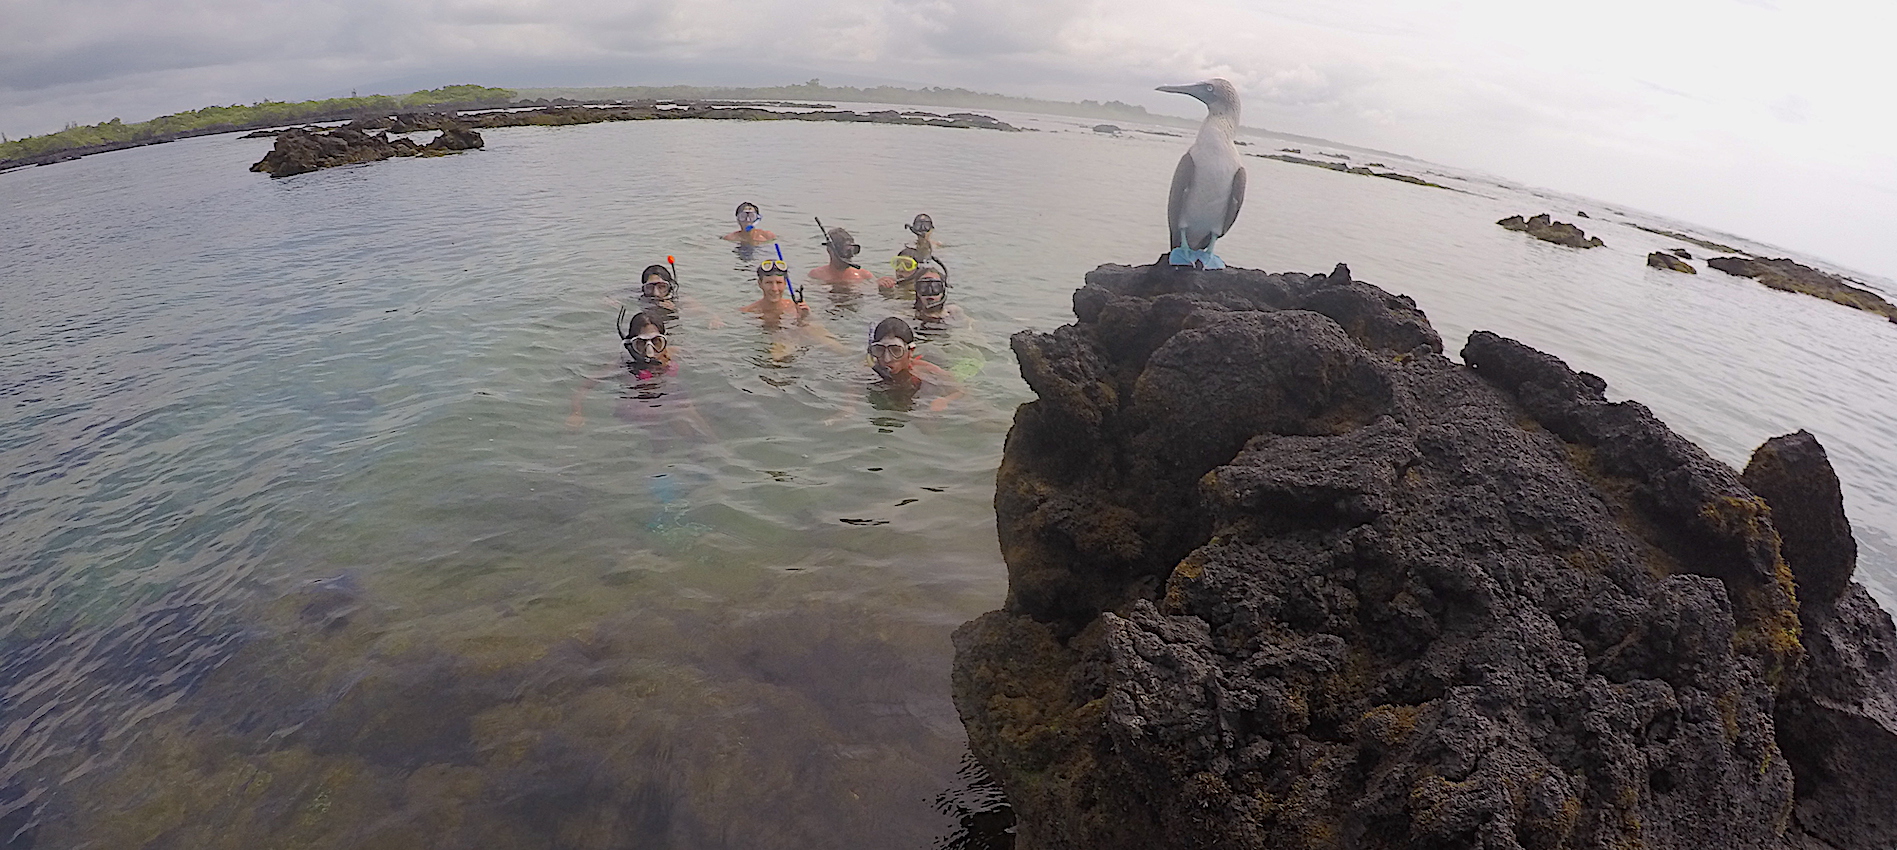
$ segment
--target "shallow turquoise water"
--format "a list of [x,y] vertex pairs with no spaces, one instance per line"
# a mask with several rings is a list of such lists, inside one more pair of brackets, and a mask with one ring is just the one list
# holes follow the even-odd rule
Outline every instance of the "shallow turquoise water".
[[[270,143],[216,136],[0,175],[1,576],[0,798],[45,846],[609,846],[631,834],[654,846],[921,846],[950,829],[931,798],[954,785],[962,734],[947,696],[948,632],[1006,593],[992,526],[992,476],[1013,406],[1028,398],[1006,345],[1012,331],[1060,325],[1086,269],[1158,256],[1165,182],[1186,139],[1145,135],[1109,139],[1054,120],[1024,134],[865,125],[673,121],[491,131],[483,152],[333,170],[276,181],[244,171]],[[1830,449],[1865,549],[1861,575],[1889,605],[1897,588],[1897,328],[1877,317],[1704,270],[1695,278],[1646,269],[1643,255],[1676,242],[1627,227],[1600,205],[1458,180],[1459,193],[1250,159],[1252,199],[1221,254],[1235,265],[1320,272],[1344,260],[1360,278],[1415,297],[1453,348],[1475,327],[1518,338],[1593,371],[1731,464],[1767,437],[1805,426]],[[808,297],[842,351],[736,312],[756,297],[745,258],[719,237],[741,199],[759,202],[798,275],[822,257],[811,215],[852,230],[875,269],[899,246],[916,211],[933,215],[968,325],[933,336],[924,356],[969,373],[970,396],[942,411],[877,409],[860,349],[867,327],[903,304],[813,286]],[[670,253],[694,302],[671,332],[682,366],[648,401],[613,372],[613,316],[638,270]],[[1579,207],[1608,248],[1576,253],[1494,227],[1503,216]],[[679,428],[683,397],[711,428],[710,440]],[[565,422],[580,392],[584,424]]]

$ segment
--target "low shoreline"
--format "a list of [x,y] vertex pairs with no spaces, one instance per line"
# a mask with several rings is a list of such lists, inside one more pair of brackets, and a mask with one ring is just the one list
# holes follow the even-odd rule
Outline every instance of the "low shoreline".
[[[885,110],[861,113],[838,109],[828,104],[795,104],[787,102],[662,100],[635,102],[552,102],[522,101],[499,108],[489,105],[445,106],[432,109],[400,111],[353,109],[315,115],[289,126],[277,121],[226,124],[120,142],[58,150],[27,157],[0,161],[0,172],[75,160],[87,156],[205,136],[342,122],[363,129],[383,129],[404,118],[412,122],[447,115],[477,129],[514,126],[556,126],[610,121],[695,118],[712,119],[841,121],[1022,131],[990,116],[961,111],[944,115],[929,112]],[[806,112],[778,112],[763,107],[810,109]],[[460,109],[481,109],[467,113]]]

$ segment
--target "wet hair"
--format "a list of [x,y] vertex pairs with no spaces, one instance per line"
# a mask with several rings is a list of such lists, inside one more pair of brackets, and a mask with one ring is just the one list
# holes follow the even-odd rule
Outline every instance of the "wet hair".
[[747,201],[739,204],[734,211],[734,217],[742,213],[747,208],[757,213],[761,216],[761,211],[755,203]]
[[916,338],[914,332],[908,323],[901,318],[892,316],[881,321],[872,330],[869,341],[872,344],[878,341],[894,337],[906,343],[913,345]]
[[638,279],[641,286],[645,285],[655,273],[671,284],[677,285],[673,274],[666,265],[654,264],[645,268]]
[[627,335],[628,339],[638,336],[641,329],[646,326],[651,326],[662,335],[666,332],[664,322],[654,315],[644,311],[632,315],[627,328]]

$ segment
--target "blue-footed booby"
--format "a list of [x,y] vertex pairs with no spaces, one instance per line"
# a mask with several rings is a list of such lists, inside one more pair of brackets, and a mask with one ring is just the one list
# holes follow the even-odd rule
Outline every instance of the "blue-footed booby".
[[1246,173],[1234,144],[1240,120],[1239,97],[1231,83],[1220,77],[1189,85],[1161,86],[1156,90],[1190,95],[1205,103],[1209,111],[1191,148],[1182,157],[1173,175],[1168,204],[1168,222],[1172,249],[1168,259],[1173,266],[1198,266],[1209,269],[1224,268],[1224,263],[1212,252],[1217,239],[1227,232],[1235,220],[1242,205],[1246,187]]

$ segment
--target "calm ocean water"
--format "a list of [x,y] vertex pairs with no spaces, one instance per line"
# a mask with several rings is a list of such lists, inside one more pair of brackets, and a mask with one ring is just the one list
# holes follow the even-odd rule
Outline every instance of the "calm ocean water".
[[[269,179],[246,171],[270,142],[210,137],[0,175],[0,812],[0,846],[79,847],[930,847],[953,832],[937,798],[957,788],[963,736],[948,696],[949,632],[1005,595],[991,509],[992,478],[1013,407],[1028,398],[1006,344],[1012,331],[1061,325],[1084,272],[1103,262],[1149,262],[1161,252],[1165,187],[1185,137],[1093,135],[1077,122],[1020,119],[1045,131],[1019,134],[846,124],[675,121],[489,131],[486,151]],[[1453,192],[1251,159],[1251,200],[1221,254],[1234,265],[1314,272],[1347,261],[1357,277],[1414,297],[1454,348],[1476,327],[1521,339],[1596,374],[1735,466],[1764,438],[1804,427],[1820,436],[1838,467],[1863,548],[1860,575],[1889,606],[1897,588],[1897,327],[1870,315],[1705,270],[1692,277],[1646,269],[1647,251],[1679,246],[1597,203],[1443,175]],[[823,332],[770,328],[737,308],[756,298],[747,257],[722,240],[738,200],[758,202],[798,276],[822,259],[812,215],[854,231],[867,268],[884,268],[915,212],[932,214],[968,324],[930,335],[924,356],[967,377],[971,394],[940,411],[892,405],[871,392],[861,349],[869,325],[905,306],[862,291],[809,290]],[[691,302],[671,331],[681,369],[655,385],[620,376],[613,317],[640,268],[673,254]],[[1495,218],[1544,211],[1581,224],[1609,247],[1575,252],[1494,227]],[[1446,169],[1372,155],[1411,174]]]

